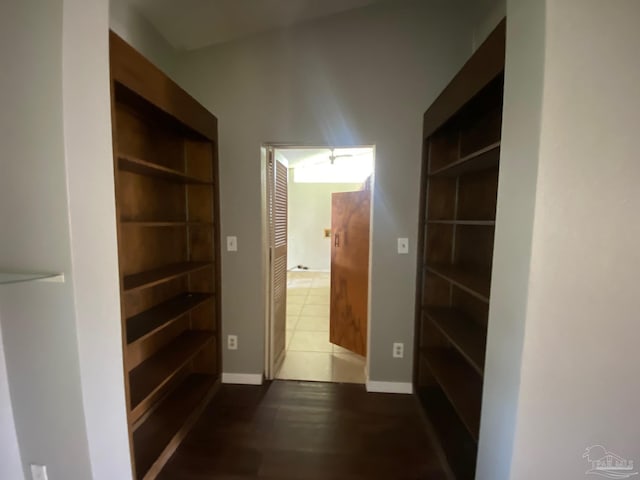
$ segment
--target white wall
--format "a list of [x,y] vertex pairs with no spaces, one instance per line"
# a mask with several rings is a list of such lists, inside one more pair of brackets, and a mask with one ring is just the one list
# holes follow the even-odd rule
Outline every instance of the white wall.
[[176,51],[145,17],[141,15],[129,0],[108,0],[110,15],[109,22],[109,28],[130,44],[168,75],[173,77],[176,59]]
[[[290,30],[279,31],[187,54],[181,58],[176,74],[182,85],[219,117],[220,134],[222,235],[238,235],[239,251],[231,255],[223,251],[222,276],[223,336],[232,332],[239,336],[240,348],[234,352],[224,351],[224,368],[226,372],[259,373],[264,370],[263,284],[259,273],[262,269],[260,147],[263,142],[317,145],[376,145],[376,176],[373,203],[373,240],[370,379],[411,382],[416,262],[415,247],[417,232],[422,113],[471,54],[472,28],[464,7],[454,2],[421,1],[389,2],[313,22]],[[396,255],[396,237],[410,237],[411,254],[400,256]],[[391,359],[392,342],[405,342],[405,359]]]
[[539,150],[539,140],[544,60],[544,2],[533,2],[529,0],[510,0],[507,25],[507,41],[501,155],[488,334],[477,472],[477,480],[505,480],[509,478],[519,396],[520,371],[529,284],[529,272]]
[[62,61],[63,1],[9,0],[0,3],[0,56],[8,66],[0,76],[0,144],[2,148],[0,184],[0,224],[2,228],[0,250],[0,266],[11,270],[65,272],[67,283],[28,283],[0,286],[0,318],[11,400],[24,471],[30,462],[48,465],[50,479],[85,480],[91,478],[81,385],[72,274],[63,141]]
[[16,433],[10,396],[2,338],[2,332],[0,328],[0,479],[15,480],[24,479],[20,456],[20,452]]
[[294,268],[298,265],[305,265],[311,270],[329,271],[331,262],[331,238],[324,238],[324,229],[331,229],[331,193],[338,192],[357,191],[361,189],[362,184],[328,183],[295,183],[291,172],[289,176],[288,194],[288,269]]
[[94,480],[124,480],[131,477],[124,384],[121,321],[117,251],[110,99],[108,36],[109,4],[104,0],[64,0],[63,68],[64,130],[72,261],[78,343],[87,435]]
[[582,478],[589,465],[581,456],[586,447],[597,444],[635,462],[636,470],[640,467],[640,435],[638,353],[640,326],[638,315],[639,270],[640,264],[638,209],[640,205],[638,135],[640,120],[640,28],[640,3],[636,0],[619,0],[612,3],[599,0],[550,0],[546,1],[545,66],[538,175],[525,336],[522,362],[520,395],[511,478],[524,480],[540,478],[539,458],[555,478]]
[[640,227],[636,219],[640,197],[640,164],[637,157],[637,127],[640,123],[640,65],[638,61],[640,4],[634,0],[623,0],[613,3],[596,0],[509,0],[504,118],[492,295],[477,478],[483,480],[558,478],[583,478],[590,465],[581,457],[586,447],[599,444],[626,458],[640,463],[640,419],[637,408],[640,386],[637,357],[638,318],[637,305]]

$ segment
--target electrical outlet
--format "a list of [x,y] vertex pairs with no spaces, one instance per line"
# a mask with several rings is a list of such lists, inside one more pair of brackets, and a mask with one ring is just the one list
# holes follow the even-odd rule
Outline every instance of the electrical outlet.
[[404,354],[404,345],[403,343],[395,342],[397,343],[393,343],[393,358],[403,358]]
[[238,250],[237,240],[237,236],[227,236],[227,251],[232,252],[234,252]]
[[408,254],[409,252],[409,242],[408,238],[398,238],[397,241],[397,250],[398,254]]
[[237,350],[238,348],[238,339],[237,335],[228,335],[227,340],[227,346],[228,350]]
[[40,465],[32,464],[30,465],[32,480],[48,480],[47,469],[48,468],[44,465]]

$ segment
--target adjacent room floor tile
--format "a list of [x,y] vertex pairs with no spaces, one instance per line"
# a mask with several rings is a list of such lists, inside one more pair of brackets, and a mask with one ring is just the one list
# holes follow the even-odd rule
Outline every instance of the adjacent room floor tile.
[[289,346],[289,351],[312,352],[324,352],[331,353],[333,350],[333,346],[329,341],[329,337],[328,332],[312,332],[300,331],[296,329]]
[[326,316],[300,316],[296,328],[299,331],[322,332],[329,332],[329,318]]

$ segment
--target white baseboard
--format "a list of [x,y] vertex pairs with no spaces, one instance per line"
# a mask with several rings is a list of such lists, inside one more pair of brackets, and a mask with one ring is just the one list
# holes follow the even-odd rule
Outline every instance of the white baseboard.
[[367,381],[366,385],[366,389],[368,392],[385,393],[409,394],[413,394],[413,387],[412,383],[408,382],[396,382],[374,381]]
[[263,374],[252,374],[230,373],[222,373],[222,384],[232,384],[255,385],[263,385]]

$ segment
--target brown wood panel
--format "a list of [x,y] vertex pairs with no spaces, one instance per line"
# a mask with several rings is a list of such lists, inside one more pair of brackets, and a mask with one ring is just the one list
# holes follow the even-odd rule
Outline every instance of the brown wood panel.
[[182,171],[166,167],[144,159],[135,157],[131,155],[119,154],[119,169],[158,178],[179,183],[192,184],[207,184],[210,180],[204,180],[188,175]]
[[191,272],[210,267],[211,262],[182,262],[147,271],[125,276],[123,280],[123,287],[125,291],[151,287],[168,281]]
[[172,298],[189,291],[188,285],[186,277],[178,277],[150,288],[124,292],[120,295],[123,307],[123,320],[136,315]]
[[444,307],[430,307],[426,309],[426,314],[434,324],[451,343],[467,360],[471,365],[479,374],[483,374],[485,357],[486,339],[486,330],[478,325],[463,312],[452,308]]
[[431,387],[417,389],[417,395],[425,413],[428,423],[434,430],[456,480],[473,480],[475,476],[476,454],[476,442],[470,437],[466,428],[459,418],[446,396],[439,386]]
[[118,180],[118,201],[121,220],[152,221],[187,221],[185,210],[186,206],[184,185],[163,181],[126,171],[118,171],[116,175]]
[[426,253],[425,258],[428,263],[446,263],[451,262],[453,251],[454,226],[450,225],[447,225],[435,224],[428,227],[426,231],[427,242],[426,245]]
[[498,173],[498,169],[493,169],[469,175],[464,175],[459,178],[458,207],[457,218],[467,220],[495,220],[497,201]]
[[438,220],[450,220],[455,218],[456,200],[457,182],[455,178],[437,177],[431,177],[429,181],[427,198],[428,204],[426,211],[429,219]]
[[177,264],[187,260],[187,237],[185,229],[163,229],[165,230],[142,228],[122,225],[121,230],[121,240],[127,248],[120,254],[121,274],[130,275],[164,266],[168,264]]
[[451,350],[444,349],[429,349],[424,352],[425,357],[436,379],[473,439],[477,441],[479,433],[481,399],[482,391],[482,379],[458,354]]
[[457,227],[454,263],[463,265],[468,268],[472,266],[482,271],[490,272],[492,264],[494,239],[494,228],[490,226],[468,226],[462,225]]
[[432,171],[432,175],[438,177],[457,177],[462,175],[496,168],[499,164],[500,152],[500,142],[494,142],[451,163],[436,170]]
[[490,272],[484,271],[480,271],[476,269],[458,265],[437,263],[439,264],[427,264],[427,269],[432,272],[451,282],[471,294],[486,302],[489,302],[490,280]]
[[214,178],[213,165],[213,151],[214,147],[212,142],[208,141],[201,141],[189,139],[185,139],[184,144],[185,172],[189,177],[198,179],[207,182],[212,182]]
[[486,331],[488,320],[489,304],[485,302],[457,287],[453,285],[452,292],[452,297],[451,306],[464,312],[466,316]]
[[190,319],[188,315],[184,315],[175,319],[175,320],[156,332],[156,333],[138,341],[127,345],[125,350],[127,355],[126,370],[130,371],[157,353],[172,342],[179,336],[190,328]]
[[205,293],[184,293],[137,315],[127,319],[126,324],[127,342],[130,343],[141,340],[161,329],[167,326],[171,322],[188,313],[202,304],[212,299],[214,295]]
[[214,217],[215,202],[214,201],[214,191],[211,186],[197,185],[189,185],[186,190],[188,207],[188,220],[196,222],[211,222]]
[[116,34],[110,31],[110,63],[112,79],[122,84],[157,107],[211,140],[217,140],[217,119],[207,110],[143,56],[132,48]]
[[149,472],[148,478],[153,478],[170,457],[181,440],[192,426],[201,411],[205,408],[218,385],[215,375],[193,374],[186,377],[182,382],[134,432],[133,439],[135,450],[136,478],[143,479]]
[[487,84],[504,70],[505,54],[506,20],[503,20],[476,51],[432,104],[425,113],[423,125],[423,136],[428,137],[456,113],[473,97],[484,88]]
[[330,317],[330,342],[363,356],[367,354],[369,252],[371,191],[360,191],[358,192],[344,192],[332,194],[331,224],[333,237],[331,252]]
[[442,131],[438,131],[431,136],[429,140],[429,169],[430,173],[447,166],[451,164],[459,159],[459,134],[455,126],[451,126]]
[[184,172],[184,150],[182,136],[178,133],[162,127],[150,117],[146,118],[133,108],[121,102],[116,102],[116,124],[118,131],[118,154],[125,159],[130,157],[134,163],[137,159],[146,160],[159,171],[163,170]]
[[131,401],[130,410],[135,413],[143,401],[161,388],[207,344],[214,338],[210,332],[186,331],[157,353],[130,371]]

